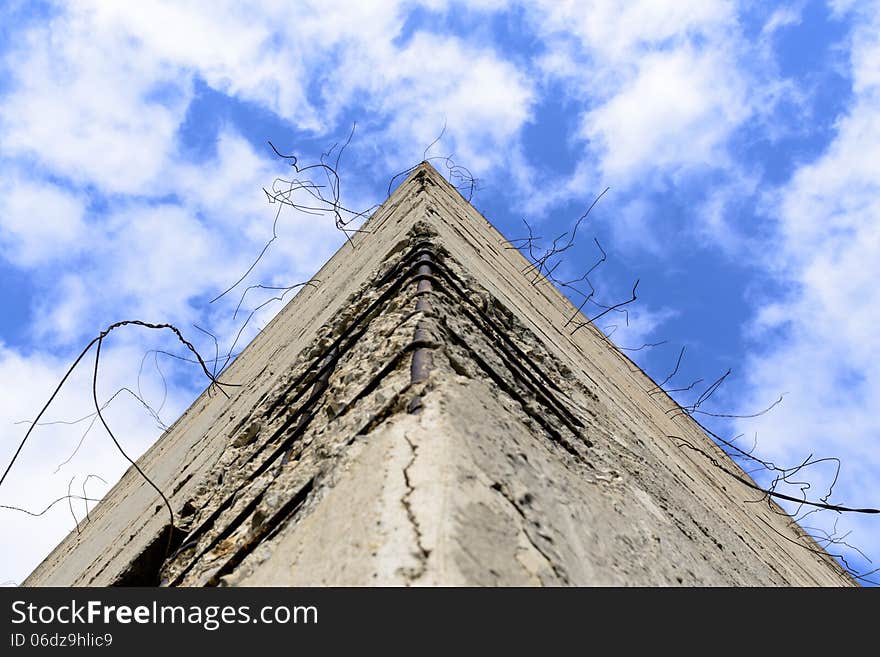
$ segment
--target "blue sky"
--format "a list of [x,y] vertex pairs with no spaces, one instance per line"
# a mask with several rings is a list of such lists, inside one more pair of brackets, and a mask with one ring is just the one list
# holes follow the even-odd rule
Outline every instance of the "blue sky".
[[[750,415],[785,394],[783,404],[759,418],[711,423],[723,435],[757,436],[759,455],[789,465],[810,455],[840,457],[843,468],[832,501],[880,507],[880,435],[875,416],[880,398],[880,293],[875,284],[880,251],[880,5],[863,1],[770,3],[687,0],[478,2],[406,1],[289,3],[279,2],[34,3],[5,0],[0,11],[0,381],[8,382],[0,403],[0,461],[7,462],[25,429],[72,358],[105,324],[127,318],[174,322],[206,353],[215,347],[193,324],[211,328],[226,353],[244,321],[232,314],[238,298],[207,302],[244,272],[270,235],[274,212],[261,189],[289,170],[266,148],[267,139],[310,162],[358,126],[341,166],[343,201],[361,209],[383,201],[391,175],[416,163],[446,125],[430,155],[453,155],[482,181],[473,203],[509,238],[524,236],[523,217],[543,236],[559,234],[608,186],[565,266],[573,279],[596,259],[594,235],[610,256],[594,278],[601,302],[623,301],[636,278],[642,280],[626,326],[621,316],[607,315],[599,324],[621,347],[669,341],[632,355],[655,379],[664,379],[685,345],[683,364],[670,386],[734,371],[707,411]],[[86,483],[89,497],[100,497],[127,465],[87,420],[40,427],[0,491],[0,503],[37,510]],[[100,390],[105,399],[125,385],[149,401],[169,425],[204,386],[190,367],[148,350],[175,348],[165,337],[132,330],[112,335],[102,363]],[[276,242],[248,281],[284,286],[307,280],[344,240],[332,218],[282,213]],[[1,580],[20,581],[75,524],[69,506],[60,503],[39,519],[0,509],[4,537]],[[808,524],[856,546],[832,545],[859,572],[880,560],[880,526],[872,517],[818,515]],[[140,453],[160,435],[161,427],[130,394],[122,394],[106,410],[132,455]],[[50,420],[76,420],[89,413],[89,371],[76,375],[49,412]],[[245,342],[281,308],[277,302],[262,309],[242,333]],[[820,465],[810,474],[816,499],[833,472]],[[679,397],[686,404],[701,392],[697,387]]]

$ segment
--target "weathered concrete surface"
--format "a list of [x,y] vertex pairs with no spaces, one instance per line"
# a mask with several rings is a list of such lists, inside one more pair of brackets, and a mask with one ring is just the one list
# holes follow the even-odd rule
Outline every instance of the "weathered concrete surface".
[[[165,557],[168,518],[154,492],[130,470],[91,514],[92,522],[79,534],[70,534],[27,580],[26,585],[166,584],[171,585],[471,584],[502,585],[676,584],[747,585],[852,585],[843,570],[771,506],[745,503],[754,493],[669,436],[681,436],[733,470],[738,468],[686,417],[668,418],[673,400],[647,393],[654,383],[592,328],[572,334],[563,325],[574,309],[551,285],[530,286],[521,273],[526,263],[519,253],[503,248],[501,236],[428,165],[421,166],[370,219],[354,250],[346,245],[316,276],[322,285],[302,290],[234,363],[224,379],[244,384],[231,399],[204,394],[138,463],[169,496],[177,514],[174,554]],[[430,243],[431,264],[420,270],[413,247]],[[426,376],[414,376],[415,353]]]

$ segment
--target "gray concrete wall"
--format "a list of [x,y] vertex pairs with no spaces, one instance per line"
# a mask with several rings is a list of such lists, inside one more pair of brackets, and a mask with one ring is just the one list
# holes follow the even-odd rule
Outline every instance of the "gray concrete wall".
[[[102,501],[81,533],[69,535],[26,581],[27,585],[98,585],[160,581],[170,585],[455,584],[516,585],[662,584],[852,585],[844,571],[772,505],[747,503],[755,494],[699,454],[679,447],[679,435],[730,468],[739,470],[687,417],[668,417],[674,402],[664,395],[647,395],[654,383],[591,327],[573,334],[563,326],[573,307],[551,284],[532,286],[521,273],[527,262],[428,165],[421,166],[370,219],[354,250],[346,244],[316,276],[322,284],[299,293],[233,364],[224,379],[244,384],[231,399],[204,394],[138,462],[171,499],[178,519],[174,554],[166,558],[164,547],[168,518],[156,493],[130,470]],[[434,246],[433,264],[420,293],[407,259],[413,245],[427,238]]]

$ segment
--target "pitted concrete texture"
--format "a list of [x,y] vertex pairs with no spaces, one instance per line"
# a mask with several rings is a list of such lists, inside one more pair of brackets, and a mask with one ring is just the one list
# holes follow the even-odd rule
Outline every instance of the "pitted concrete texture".
[[[235,361],[223,378],[243,384],[230,399],[204,393],[138,462],[168,496],[176,514],[173,531],[157,494],[133,471],[128,472],[97,507],[80,534],[71,533],[24,583],[28,585],[173,585],[853,585],[851,577],[773,505],[748,503],[755,493],[714,465],[706,454],[730,470],[741,472],[687,415],[668,413],[676,404],[664,394],[648,394],[655,384],[591,326],[574,333],[563,325],[575,309],[551,284],[531,285],[522,273],[528,264],[429,164],[422,164],[377,211],[351,245],[344,246],[315,276],[322,284],[304,288]],[[706,453],[681,448],[683,440]]]

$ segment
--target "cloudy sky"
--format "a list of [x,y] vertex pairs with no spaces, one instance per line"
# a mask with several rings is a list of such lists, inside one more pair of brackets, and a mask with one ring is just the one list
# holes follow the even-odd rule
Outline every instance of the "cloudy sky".
[[[668,388],[704,381],[677,397],[688,404],[730,367],[733,373],[702,410],[723,414],[752,414],[785,395],[773,412],[751,419],[700,418],[721,433],[781,465],[822,457],[839,457],[842,469],[831,502],[880,507],[880,331],[880,290],[875,283],[880,258],[880,5],[867,1],[771,3],[700,0],[405,1],[50,3],[0,1],[0,446],[2,469],[69,364],[102,327],[124,318],[174,323],[211,359],[215,343],[194,324],[215,333],[222,356],[246,343],[282,306],[276,301],[259,310],[232,346],[251,310],[273,295],[253,289],[235,316],[239,294],[208,302],[243,274],[272,234],[274,210],[261,189],[291,171],[266,145],[267,140],[311,163],[358,125],[341,163],[342,199],[351,208],[365,208],[384,199],[391,175],[422,160],[427,146],[446,128],[428,156],[452,155],[481,181],[473,202],[508,238],[522,237],[525,218],[542,237],[564,232],[606,186],[611,188],[593,211],[578,243],[558,273],[575,278],[597,258],[595,235],[609,256],[594,278],[600,302],[621,302],[639,277],[639,297],[628,316],[606,314],[600,326],[623,348],[668,341],[631,354],[656,380],[666,378],[684,345],[682,364]],[[92,420],[90,358],[63,389],[0,488],[0,504],[39,512],[67,493],[99,499],[128,465]],[[192,366],[156,350],[182,354],[170,335],[128,327],[114,333],[103,349],[98,391],[107,416],[129,454],[138,455],[184,410],[206,383]],[[307,280],[343,241],[330,216],[281,213],[275,242],[245,283],[284,286]],[[0,581],[19,582],[86,513],[83,500],[61,501],[39,517],[0,507]],[[880,563],[880,522],[874,516],[811,515],[803,524],[854,546],[832,545],[860,573]],[[821,498],[835,474],[835,462],[825,461],[808,472],[810,498]]]

